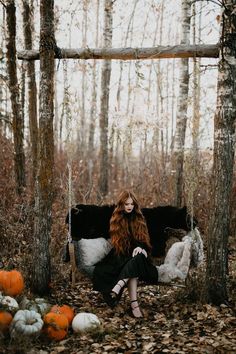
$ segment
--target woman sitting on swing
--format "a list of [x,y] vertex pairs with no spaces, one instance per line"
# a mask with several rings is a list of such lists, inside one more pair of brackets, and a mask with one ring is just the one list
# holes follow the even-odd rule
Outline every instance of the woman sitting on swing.
[[93,276],[93,284],[94,290],[100,291],[103,295],[104,299],[109,306],[113,308],[119,301],[125,287],[127,285],[131,303],[131,310],[134,317],[137,318],[144,317],[140,309],[137,298],[137,289],[138,279],[149,284],[157,284],[158,280],[158,273],[157,269],[151,262],[149,255],[151,247],[146,223],[137,200],[134,194],[128,191],[123,191],[120,196],[117,203],[110,222],[110,236],[113,247],[109,254],[100,262],[96,264]]

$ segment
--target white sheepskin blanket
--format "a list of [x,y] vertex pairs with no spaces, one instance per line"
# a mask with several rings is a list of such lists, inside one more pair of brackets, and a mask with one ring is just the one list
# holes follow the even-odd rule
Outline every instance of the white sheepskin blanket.
[[191,231],[179,242],[174,243],[168,251],[163,264],[157,267],[158,270],[159,282],[169,283],[177,279],[185,280],[187,276],[189,271],[190,265],[197,267],[203,260],[204,255],[203,250],[203,242],[199,231],[196,227],[195,229]]
[[[179,242],[174,243],[168,251],[163,264],[157,267],[159,278],[159,282],[169,283],[176,279],[184,280],[187,276],[190,266],[197,266],[203,261],[203,244],[201,236],[198,229],[196,228],[191,231]],[[79,269],[84,272],[91,277],[96,263],[103,259],[110,251],[112,248],[111,241],[103,238],[97,238],[95,239],[82,239],[79,241],[74,242],[76,255],[76,262]]]
[[98,238],[94,239],[82,239],[78,241],[73,241],[75,249],[75,253],[76,263],[79,270],[84,273],[90,277],[92,277],[95,265],[97,263],[103,259],[110,251],[112,247],[111,241],[103,238]]
[[103,238],[97,238],[95,239],[81,239],[79,242],[78,240],[79,256],[81,264],[85,265],[86,266],[93,266],[101,260],[109,253],[112,248],[111,240],[107,240]]

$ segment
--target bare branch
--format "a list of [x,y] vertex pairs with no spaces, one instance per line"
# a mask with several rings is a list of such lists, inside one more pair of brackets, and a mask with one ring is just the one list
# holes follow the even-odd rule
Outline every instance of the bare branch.
[[0,2],[5,8],[6,6],[6,5],[3,0],[0,0]]
[[[185,45],[165,46],[161,46],[145,48],[108,48],[94,49],[90,48],[68,49],[61,49],[61,53],[60,58],[69,59],[83,59],[87,60],[91,59],[120,60],[139,60],[137,59],[146,60],[156,59],[171,58],[184,58],[201,57],[218,58],[219,54],[219,44],[209,44],[207,45]],[[39,50],[23,50],[18,52],[18,59],[23,60],[39,60]],[[59,58],[58,57],[55,53],[55,58]]]

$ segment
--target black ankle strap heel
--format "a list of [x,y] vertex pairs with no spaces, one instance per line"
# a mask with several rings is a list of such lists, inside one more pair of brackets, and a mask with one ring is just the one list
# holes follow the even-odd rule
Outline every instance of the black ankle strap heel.
[[[143,314],[141,310],[140,309],[141,316],[135,316],[134,311],[135,309],[139,308],[140,310],[139,305],[137,299],[135,300],[131,300],[131,308],[132,314],[134,318],[143,318]],[[138,305],[133,307],[132,304],[133,303],[136,302],[137,304]]]

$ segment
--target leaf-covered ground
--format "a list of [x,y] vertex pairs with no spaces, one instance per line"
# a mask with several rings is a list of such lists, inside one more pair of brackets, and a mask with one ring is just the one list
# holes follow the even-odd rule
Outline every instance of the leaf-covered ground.
[[31,341],[20,338],[14,342],[10,342],[8,337],[2,341],[0,353],[22,353],[39,354],[69,353],[73,354],[92,353],[176,353],[236,353],[236,327],[235,308],[222,305],[218,307],[185,301],[183,289],[168,287],[146,286],[139,289],[140,301],[145,317],[138,320],[133,318],[130,314],[128,296],[125,291],[120,304],[114,309],[110,309],[104,304],[100,295],[91,289],[91,284],[82,278],[73,290],[70,283],[66,281],[53,284],[52,293],[50,300],[54,303],[66,303],[75,307],[76,312],[93,312],[98,316],[102,324],[100,328],[89,333],[79,334],[73,333],[71,328],[66,339],[59,342],[52,342],[42,336]]

